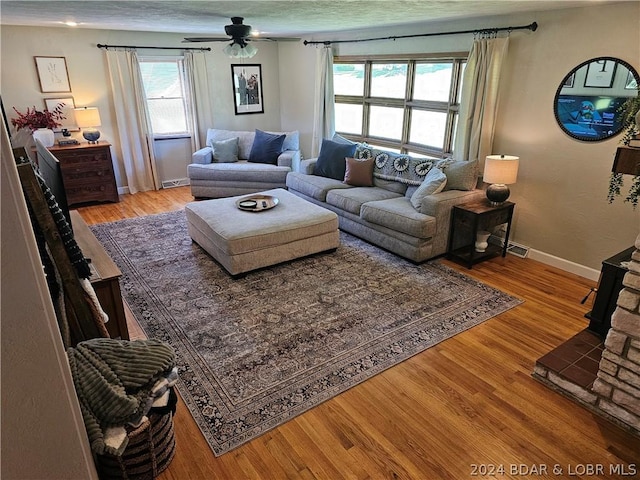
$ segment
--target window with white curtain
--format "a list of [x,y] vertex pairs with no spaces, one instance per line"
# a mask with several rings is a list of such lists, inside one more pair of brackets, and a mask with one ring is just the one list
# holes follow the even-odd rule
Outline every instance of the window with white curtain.
[[153,133],[155,137],[169,136],[189,136],[187,116],[190,109],[188,103],[188,96],[185,89],[183,57],[141,57],[140,62],[140,68],[145,91],[145,95]]
[[408,58],[378,57],[335,57],[333,74],[335,102],[335,126],[338,133],[355,141],[368,143],[373,146],[413,155],[439,158],[451,153],[455,136],[463,74],[466,63],[466,54],[455,54],[448,56],[412,56]]

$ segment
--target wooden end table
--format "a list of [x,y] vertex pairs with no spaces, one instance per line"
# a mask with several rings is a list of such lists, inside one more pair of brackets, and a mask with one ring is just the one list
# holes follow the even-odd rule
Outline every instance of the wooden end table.
[[[506,256],[515,203],[507,201],[497,206],[491,205],[487,198],[476,202],[453,206],[447,254],[447,258],[462,261],[470,270],[474,264],[499,255]],[[506,222],[507,226],[503,246],[489,244],[484,252],[477,252],[475,246],[478,231],[489,230]]]

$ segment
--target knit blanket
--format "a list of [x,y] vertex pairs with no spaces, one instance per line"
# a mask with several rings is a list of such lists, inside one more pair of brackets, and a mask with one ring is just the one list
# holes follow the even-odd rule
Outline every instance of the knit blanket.
[[[120,455],[126,447],[128,441],[124,429],[127,424],[139,424],[148,412],[156,398],[166,392],[166,387],[174,384],[177,377],[175,369],[175,353],[169,345],[157,340],[144,340],[130,341],[98,338],[78,343],[77,347],[66,350],[77,395],[79,400],[92,451],[98,454],[107,454]],[[117,437],[117,442],[108,442],[108,436]]]

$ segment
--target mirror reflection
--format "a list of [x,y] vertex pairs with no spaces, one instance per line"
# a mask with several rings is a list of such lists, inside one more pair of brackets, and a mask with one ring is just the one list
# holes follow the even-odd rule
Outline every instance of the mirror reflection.
[[623,127],[623,104],[628,98],[637,96],[640,79],[636,70],[625,61],[611,57],[599,57],[584,62],[572,70],[563,80],[557,90],[554,103],[555,117],[563,131],[575,139],[586,141],[597,141],[604,140],[620,133]]

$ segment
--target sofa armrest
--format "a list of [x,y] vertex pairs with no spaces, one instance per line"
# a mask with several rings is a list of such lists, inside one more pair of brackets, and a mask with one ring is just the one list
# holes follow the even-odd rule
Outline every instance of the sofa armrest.
[[447,247],[453,206],[470,202],[478,201],[486,197],[484,190],[476,189],[471,191],[451,190],[427,196],[423,199],[420,211],[422,213],[436,218],[436,232],[434,236],[433,249],[433,255],[439,255],[446,252]]
[[314,173],[314,167],[317,160],[317,158],[312,158],[308,159],[305,159],[300,162],[299,172],[304,174],[311,175]]
[[210,147],[205,147],[197,151],[192,154],[192,163],[203,164],[207,164],[212,163],[213,159],[213,149]]
[[277,163],[278,166],[284,166],[289,167],[293,171],[298,171],[300,162],[300,150],[285,150],[278,156]]

